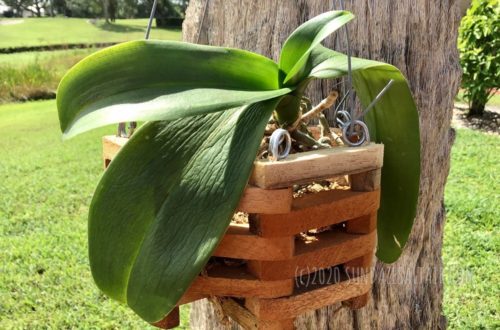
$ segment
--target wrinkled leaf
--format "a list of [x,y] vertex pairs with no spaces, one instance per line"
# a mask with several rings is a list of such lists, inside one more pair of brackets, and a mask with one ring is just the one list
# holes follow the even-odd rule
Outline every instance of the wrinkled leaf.
[[59,85],[57,101],[61,128],[67,138],[91,129],[113,123],[129,121],[172,120],[187,116],[198,115],[269,99],[289,93],[290,89],[279,89],[278,76],[279,70],[277,64],[268,58],[246,51],[219,47],[203,46],[172,41],[132,41],[108,48],[91,55],[79,63],[66,74]]
[[[420,167],[420,148],[418,112],[406,80],[399,70],[393,66],[385,63],[362,59],[352,57],[353,85],[364,108],[371,102],[391,78],[396,81],[365,118],[373,141],[384,144],[384,165],[382,171],[381,204],[378,214],[378,246],[377,255],[380,260],[390,263],[395,261],[400,255],[407,241],[415,218],[419,189]],[[319,45],[311,54],[310,60],[307,66],[311,78],[336,78],[347,74],[347,56],[328,49]]]
[[286,75],[284,79],[283,84],[291,85],[308,76],[303,71],[304,66],[308,60],[309,55],[316,46],[328,36],[354,18],[353,14],[347,11],[330,11],[317,16],[311,19],[300,26],[290,35],[283,45],[279,61],[280,69],[284,71]]
[[267,122],[279,99],[275,99],[242,107],[196,117],[190,117],[168,122],[162,121],[147,123],[131,138],[111,163],[97,187],[91,206],[89,220],[89,251],[92,273],[99,288],[111,297],[126,302],[136,313],[149,322],[155,322],[161,319],[172,309],[205,264],[227,228],[247,182]]

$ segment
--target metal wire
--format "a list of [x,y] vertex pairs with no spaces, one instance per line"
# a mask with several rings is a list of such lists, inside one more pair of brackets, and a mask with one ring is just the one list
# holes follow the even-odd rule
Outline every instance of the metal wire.
[[360,115],[355,118],[356,120],[365,116],[375,105],[388,90],[392,85],[394,82],[394,80],[392,78],[384,87],[379,93],[368,106]]
[[197,37],[196,42],[198,45],[200,42],[201,34],[203,27],[204,21],[205,23],[206,15],[208,10],[209,0],[206,0],[204,5],[203,12],[201,16],[201,21],[200,21],[197,33]]
[[157,0],[154,0],[150,15],[149,22],[148,20],[148,25],[146,30],[145,39],[148,40],[150,36],[150,32],[152,27],[152,24],[156,10],[157,6]]
[[[345,144],[350,146],[355,147],[359,146],[366,142],[370,142],[370,137],[368,128],[366,124],[362,121],[358,120],[353,121],[349,122],[344,125],[342,131],[342,138]],[[346,131],[351,128],[353,129],[353,133],[349,133]],[[357,141],[353,141],[350,139],[354,137],[358,137]],[[355,126],[359,127],[359,131],[354,131]]]
[[[351,146],[357,146],[370,141],[368,126],[361,120],[376,104],[392,85],[395,82],[391,79],[387,84],[372,101],[364,111],[356,115],[355,110],[355,91],[353,90],[352,65],[352,55],[348,27],[344,26],[347,50],[348,71],[346,84],[342,85],[345,89],[344,97],[336,107],[334,115],[336,122],[342,129],[344,142]],[[338,3],[340,9],[345,11],[344,0],[339,0]],[[353,143],[352,138],[358,138]],[[345,101],[349,98],[349,102]]]
[[[137,122],[133,121],[134,122],[130,122],[128,134],[126,128],[126,123],[119,123],[118,125],[117,136],[122,137],[130,137],[134,132],[137,127]],[[157,6],[157,0],[154,0],[151,11],[145,35],[145,40],[148,40],[150,36],[150,33]]]
[[[291,149],[291,137],[288,131],[284,129],[279,128],[274,131],[271,136],[269,142],[269,159],[273,161],[277,161],[283,159],[287,157]],[[280,147],[283,143],[285,141],[285,147],[280,153]]]

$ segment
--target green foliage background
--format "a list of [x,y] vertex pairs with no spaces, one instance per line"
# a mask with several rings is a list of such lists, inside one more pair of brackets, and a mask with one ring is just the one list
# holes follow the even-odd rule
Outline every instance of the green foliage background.
[[500,0],[473,0],[471,8],[467,11],[467,15],[462,20],[459,32],[459,40],[460,60],[463,71],[462,86],[465,89],[464,96],[470,103],[472,113],[481,113],[489,99],[500,85]]

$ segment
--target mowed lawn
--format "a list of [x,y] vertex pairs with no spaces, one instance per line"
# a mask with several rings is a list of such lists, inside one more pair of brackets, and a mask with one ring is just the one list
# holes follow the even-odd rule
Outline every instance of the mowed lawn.
[[[25,46],[35,46],[55,44],[82,43],[118,42],[144,38],[144,34],[147,26],[147,19],[130,19],[118,20],[111,24],[105,24],[102,20],[96,21],[93,25],[89,19],[81,18],[24,18],[22,23],[16,24],[0,24],[0,48],[7,48]],[[151,33],[151,39],[158,39],[181,40],[181,33],[180,29],[159,29],[153,26]],[[6,21],[15,19],[2,19]]]
[[[146,19],[117,20],[114,24],[105,24],[101,21],[92,24],[86,19],[58,18],[25,18],[23,23],[10,25],[0,25],[0,47],[35,46],[43,44],[72,43],[89,43],[115,41],[124,41],[136,39],[143,39],[147,23]],[[53,97],[59,81],[67,70],[86,56],[98,50],[97,48],[31,52],[24,52],[8,54],[0,54],[0,104],[18,101],[45,99]],[[181,30],[153,29],[150,37],[165,40],[181,40]]]
[[452,162],[445,193],[445,202],[447,210],[443,251],[445,289],[444,312],[448,319],[450,329],[500,329],[500,232],[499,228],[500,212],[500,137],[460,128],[452,151]]
[[13,68],[18,68],[23,67],[37,63],[43,65],[56,62],[57,63],[64,62],[68,58],[76,58],[81,59],[98,50],[97,48],[88,48],[84,49],[74,49],[60,50],[48,51],[28,52],[24,52],[9,54],[0,54],[0,67],[5,66],[9,66]]
[[[144,329],[148,327],[125,307],[101,295],[91,279],[87,256],[87,211],[93,190],[102,172],[100,136],[114,132],[113,126],[88,133],[66,142],[61,141],[54,101],[0,105],[0,173],[1,177],[0,198],[0,329],[23,328],[28,329],[49,328]],[[445,270],[445,289],[444,312],[448,319],[450,329],[498,329],[499,286],[500,280],[498,273],[499,243],[498,219],[500,212],[499,208],[500,138],[465,129],[457,131],[457,138],[452,154],[452,168],[446,191],[446,204],[448,212],[443,251]],[[187,309],[183,309],[183,321],[187,321]]]
[[[61,329],[65,328],[100,329],[145,329],[149,327],[126,307],[108,299],[98,291],[91,278],[87,254],[87,213],[92,194],[102,172],[101,149],[101,136],[114,132],[114,127],[104,128],[62,143],[58,125],[57,114],[54,100],[19,104],[9,104],[0,106],[0,247],[0,329]],[[183,318],[187,319],[185,308]]]
[[0,54],[0,103],[14,102],[20,100],[36,99],[50,93],[54,94],[60,80],[65,73],[76,63],[97,50],[96,48],[90,48],[86,49],[76,49],[56,51],[32,52],[28,52],[9,54]]

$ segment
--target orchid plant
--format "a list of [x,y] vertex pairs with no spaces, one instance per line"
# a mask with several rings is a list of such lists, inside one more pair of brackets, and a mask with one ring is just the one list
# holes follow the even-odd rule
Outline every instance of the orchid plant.
[[[348,74],[348,56],[320,45],[326,37],[354,18],[348,11],[330,11],[313,18],[296,29],[284,43],[278,63],[260,55],[243,50],[170,41],[132,41],[102,50],[82,60],[65,75],[58,88],[57,103],[61,128],[66,139],[107,124],[131,121],[146,121],[127,142],[105,172],[96,189],[89,211],[89,255],[92,274],[99,288],[110,297],[126,303],[141,317],[150,323],[160,320],[173,309],[180,298],[205,265],[227,229],[247,183],[267,123],[271,116],[284,128],[294,124],[301,114],[300,103],[307,86],[312,80],[338,78]],[[395,82],[365,118],[372,140],[385,145],[381,205],[378,216],[378,259],[391,263],[398,258],[408,238],[415,214],[419,188],[420,155],[418,114],[406,80],[397,68],[388,64],[352,57],[353,86],[363,106],[367,106],[391,79]]]

